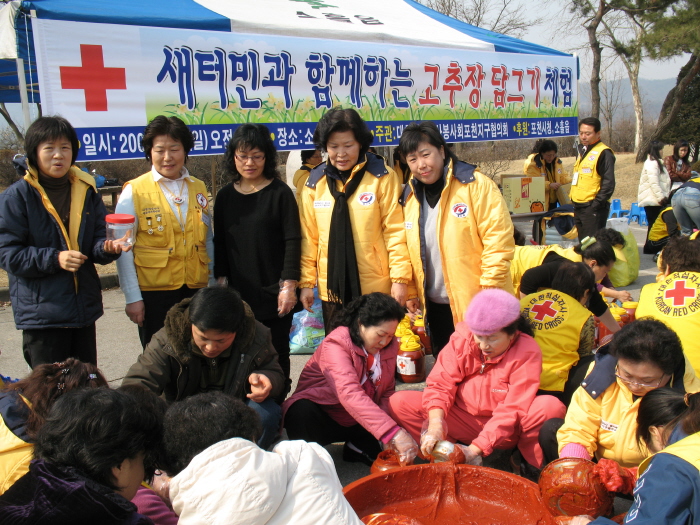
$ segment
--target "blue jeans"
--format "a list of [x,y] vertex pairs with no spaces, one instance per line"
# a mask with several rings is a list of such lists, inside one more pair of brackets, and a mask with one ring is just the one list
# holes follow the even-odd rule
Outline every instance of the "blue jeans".
[[257,412],[261,420],[263,432],[257,444],[266,451],[271,446],[280,435],[281,419],[282,412],[280,405],[271,399],[267,399],[261,403],[255,402],[247,398],[246,404]]
[[681,229],[682,235],[690,235],[694,229],[700,229],[700,190],[692,187],[686,187],[678,190],[673,196],[672,201],[673,211]]

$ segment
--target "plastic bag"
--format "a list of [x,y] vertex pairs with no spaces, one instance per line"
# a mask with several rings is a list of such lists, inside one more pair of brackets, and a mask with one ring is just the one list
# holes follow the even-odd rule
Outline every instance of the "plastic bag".
[[635,281],[639,274],[640,264],[640,257],[636,239],[633,233],[628,226],[626,218],[621,220],[613,218],[608,220],[608,227],[613,228],[621,233],[625,239],[626,243],[625,247],[622,249],[614,247],[615,254],[617,259],[613,267],[608,273],[610,280],[615,287],[627,286]]
[[322,304],[315,289],[315,298],[312,306],[313,314],[304,309],[294,314],[290,336],[290,354],[296,355],[313,354],[325,337],[324,325],[322,311]]

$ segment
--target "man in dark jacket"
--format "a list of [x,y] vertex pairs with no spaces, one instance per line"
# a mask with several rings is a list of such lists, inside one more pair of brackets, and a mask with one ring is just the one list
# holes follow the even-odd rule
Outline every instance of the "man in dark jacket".
[[259,445],[266,450],[279,434],[281,411],[274,399],[283,394],[285,379],[272,343],[269,329],[255,319],[249,307],[233,289],[222,287],[201,288],[191,299],[185,299],[173,307],[167,314],[164,327],[156,333],[134,365],[129,370],[122,384],[141,384],[171,402],[204,392],[221,391],[240,399],[256,410],[262,420],[263,432]]

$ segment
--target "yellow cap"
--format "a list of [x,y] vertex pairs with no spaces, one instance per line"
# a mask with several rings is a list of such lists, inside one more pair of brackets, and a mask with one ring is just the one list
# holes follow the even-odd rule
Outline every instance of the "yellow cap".
[[418,326],[423,327],[425,326],[425,322],[423,317],[421,316],[416,316],[414,320],[414,326]]
[[626,302],[624,302],[622,303],[622,307],[626,309],[636,309],[638,306],[638,302],[630,301]]
[[406,335],[404,338],[402,335],[401,341],[400,350],[405,352],[418,351],[422,350],[422,345],[418,336],[412,333],[411,336]]

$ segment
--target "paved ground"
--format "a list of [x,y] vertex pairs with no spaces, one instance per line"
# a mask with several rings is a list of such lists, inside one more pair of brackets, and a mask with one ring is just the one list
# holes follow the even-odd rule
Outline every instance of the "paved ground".
[[[103,296],[105,314],[97,323],[98,353],[98,364],[102,371],[113,386],[118,386],[129,367],[137,358],[141,351],[136,327],[128,319],[124,313],[124,298],[120,288],[105,290]],[[13,322],[11,308],[7,305],[0,308],[0,374],[13,377],[22,377],[28,372],[28,368],[21,354],[21,333],[16,330]],[[370,469],[364,465],[347,463],[342,460],[342,445],[332,445],[328,448],[334,459],[341,482],[345,485],[368,474]],[[637,299],[642,286],[654,280],[657,270],[651,256],[641,254],[641,264],[639,277],[635,283],[625,288]],[[309,356],[292,356],[292,376],[295,382]],[[495,468],[508,469],[508,458],[503,454],[495,454],[485,462]],[[641,249],[647,228],[632,227]],[[422,389],[424,384],[407,385],[399,384],[398,388]],[[428,357],[428,368],[432,368],[433,360]]]

